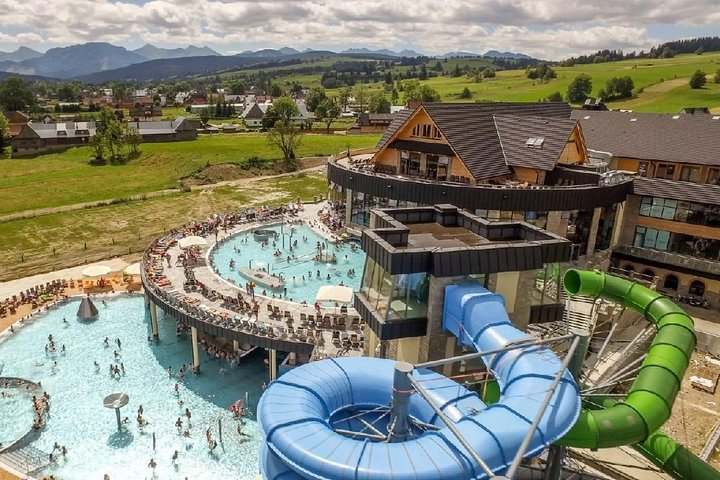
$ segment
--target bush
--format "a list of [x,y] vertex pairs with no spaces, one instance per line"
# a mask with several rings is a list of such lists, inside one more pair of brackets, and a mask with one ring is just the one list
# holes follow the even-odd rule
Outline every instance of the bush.
[[251,156],[241,164],[242,168],[247,169],[256,168],[260,169],[264,168],[268,166],[270,162],[269,161],[258,156]]
[[465,87],[461,93],[459,98],[466,99],[472,98],[472,94],[469,89],[468,87]]
[[555,91],[546,97],[545,100],[547,102],[558,102],[563,101],[563,97],[561,93],[559,91]]
[[716,83],[720,83],[720,69],[715,73],[714,78],[714,82]]
[[706,73],[700,70],[696,70],[696,72],[690,77],[689,84],[692,89],[698,89],[706,84]]

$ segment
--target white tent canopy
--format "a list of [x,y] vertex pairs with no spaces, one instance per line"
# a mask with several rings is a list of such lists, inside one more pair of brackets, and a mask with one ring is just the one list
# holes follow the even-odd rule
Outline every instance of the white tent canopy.
[[186,249],[192,246],[207,246],[208,244],[206,240],[202,237],[198,236],[188,236],[179,240],[178,244],[181,249]]
[[353,291],[350,287],[334,285],[325,285],[320,287],[316,296],[316,302],[323,302],[328,301],[346,304],[352,302]]
[[110,267],[103,265],[92,265],[82,270],[81,274],[85,277],[100,277],[108,275],[112,270]]
[[139,263],[134,263],[129,265],[125,268],[123,273],[127,275],[140,275],[140,263],[138,262]]

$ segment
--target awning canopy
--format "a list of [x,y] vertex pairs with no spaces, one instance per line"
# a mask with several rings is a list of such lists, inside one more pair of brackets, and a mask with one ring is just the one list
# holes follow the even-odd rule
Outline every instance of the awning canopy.
[[92,265],[82,270],[81,274],[85,277],[100,277],[108,275],[112,270],[110,267],[103,265]]
[[347,304],[351,302],[353,297],[353,291],[350,287],[334,285],[325,285],[320,287],[316,296],[316,302],[323,302],[328,301]]
[[192,246],[207,246],[208,244],[204,237],[197,236],[189,236],[183,238],[179,240],[178,244],[181,249],[186,249]]

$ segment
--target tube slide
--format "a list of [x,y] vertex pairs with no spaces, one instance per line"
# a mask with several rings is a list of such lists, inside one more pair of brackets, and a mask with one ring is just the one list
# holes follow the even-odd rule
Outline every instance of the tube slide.
[[[270,384],[261,398],[258,408],[259,427],[266,441],[261,455],[261,470],[264,478],[275,480],[311,479],[352,480],[371,479],[375,480],[484,479],[487,475],[425,401],[417,394],[410,396],[410,423],[417,426],[407,440],[389,443],[381,440],[387,431],[389,416],[378,412],[387,410],[391,400],[395,362],[383,359],[350,357],[324,360],[295,368]],[[428,369],[416,369],[413,374],[437,405],[495,474],[503,474],[512,461],[563,363],[549,350],[532,346],[484,357],[502,390],[500,401],[489,407],[474,394],[452,380]],[[510,324],[501,298],[476,284],[447,286],[444,327],[458,336],[460,342],[477,350],[484,351],[505,347],[511,342],[531,338]],[[565,370],[524,456],[534,456],[568,432],[580,413],[579,389],[569,373]],[[370,421],[362,420],[361,415],[376,412]],[[372,441],[372,431],[379,441]]]
[[621,402],[605,400],[602,409],[583,409],[580,417],[569,433],[556,443],[566,446],[595,449],[634,444],[641,453],[678,479],[720,479],[720,473],[658,430],[668,419],[695,346],[694,324],[691,318],[679,307],[662,295],[639,284],[597,271],[568,270],[564,277],[565,288],[570,294],[604,298],[639,312],[650,322],[658,326],[658,331],[625,400]]

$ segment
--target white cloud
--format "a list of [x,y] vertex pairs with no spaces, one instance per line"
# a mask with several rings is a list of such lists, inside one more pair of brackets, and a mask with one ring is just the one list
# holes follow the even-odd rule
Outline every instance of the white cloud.
[[140,4],[122,0],[0,0],[0,47],[5,50],[24,45],[39,49],[95,41],[105,41],[132,47],[148,42],[163,46],[208,45],[222,52],[240,51],[250,48],[292,46],[297,48],[340,49],[355,46],[398,49],[411,48],[433,54],[454,50],[484,51],[490,49],[518,51],[540,57],[554,59],[604,48],[630,50],[647,48],[669,38],[653,38],[647,31],[662,31],[663,24],[671,24],[676,28],[710,27],[720,23],[720,7],[717,0],[697,0],[690,2],[675,0],[607,0],[601,3],[582,0],[476,0],[472,2],[457,0],[365,0],[361,2],[345,0],[285,0],[269,2],[246,0],[197,0],[192,2],[150,1]]

